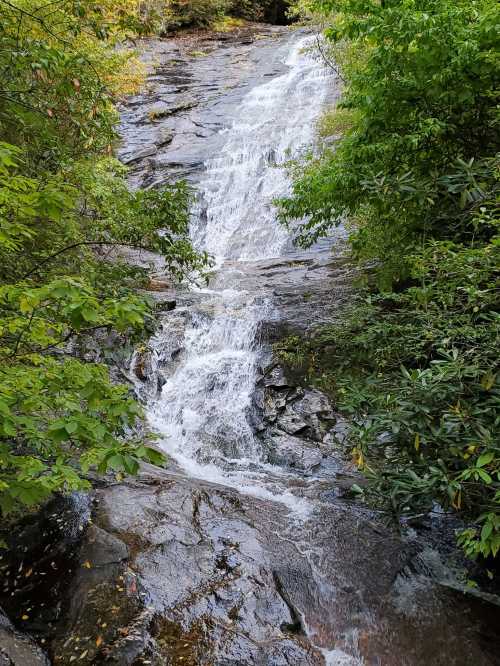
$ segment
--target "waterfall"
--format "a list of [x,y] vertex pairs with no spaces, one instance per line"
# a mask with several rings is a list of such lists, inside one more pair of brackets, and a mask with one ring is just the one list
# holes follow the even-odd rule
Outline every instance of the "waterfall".
[[[272,294],[259,289],[248,291],[240,288],[235,278],[252,261],[281,256],[290,240],[288,232],[276,222],[272,200],[287,193],[290,186],[283,163],[302,153],[313,141],[315,124],[321,112],[333,77],[308,49],[312,41],[310,36],[292,35],[284,59],[287,72],[252,88],[242,100],[237,119],[222,131],[225,139],[221,152],[208,162],[198,187],[198,201],[192,219],[192,237],[197,247],[206,250],[216,258],[218,287],[199,291],[200,306],[182,314],[187,320],[182,349],[158,399],[149,405],[149,422],[160,436],[160,447],[190,475],[225,484],[259,496],[277,496],[297,508],[297,500],[279,486],[280,471],[268,464],[261,442],[254,433],[249,417],[262,351],[258,343],[259,324],[272,312]],[[153,344],[160,358],[164,339],[170,335],[168,317]]]
[[219,264],[225,259],[252,260],[279,256],[288,240],[287,231],[276,223],[273,200],[289,191],[286,169],[279,167],[309,146],[314,138],[315,124],[327,93],[331,74],[315,57],[305,52],[313,43],[310,37],[301,37],[292,47],[285,60],[288,72],[252,89],[243,100],[239,110],[239,119],[224,131],[226,141],[220,154],[206,164],[206,174],[199,187],[199,204],[196,209],[192,233],[196,244],[214,256]]

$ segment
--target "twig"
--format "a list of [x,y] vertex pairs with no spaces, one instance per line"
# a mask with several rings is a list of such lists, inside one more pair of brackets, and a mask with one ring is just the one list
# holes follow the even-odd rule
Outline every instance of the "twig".
[[50,255],[40,262],[37,266],[33,268],[20,278],[20,281],[25,280],[38,271],[42,267],[60,255],[72,249],[83,246],[120,246],[147,251],[155,251],[144,246],[127,244],[126,242],[110,241],[82,241],[67,246]]
[[338,66],[334,64],[324,51],[323,46],[322,48],[319,32],[316,35],[316,43],[320,54],[325,64],[332,69],[338,78],[340,78],[343,83],[346,84],[346,80],[340,72]]

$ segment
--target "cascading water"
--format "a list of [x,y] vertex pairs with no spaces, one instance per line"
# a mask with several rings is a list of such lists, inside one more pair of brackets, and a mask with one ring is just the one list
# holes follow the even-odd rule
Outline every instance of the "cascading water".
[[[276,477],[281,472],[268,464],[260,440],[255,436],[249,418],[261,351],[257,342],[259,326],[272,308],[272,295],[238,290],[233,277],[245,262],[280,256],[289,241],[288,233],[276,222],[272,199],[287,193],[289,184],[283,162],[297,155],[312,142],[315,124],[332,83],[332,73],[308,51],[312,38],[293,35],[283,59],[287,72],[251,89],[242,100],[237,120],[222,131],[225,140],[220,154],[209,161],[198,187],[198,202],[192,220],[192,236],[196,245],[214,256],[218,269],[217,288],[199,292],[202,305],[198,312],[190,311],[182,349],[173,373],[168,376],[160,397],[149,408],[149,421],[161,437],[161,447],[190,475],[225,484],[259,496],[275,496],[297,509],[300,503],[285,490],[276,486]],[[163,340],[170,335],[168,320],[153,345],[161,365]]]
[[238,120],[223,132],[226,138],[221,154],[207,162],[205,177],[200,185],[199,203],[193,225],[193,236],[196,243],[215,257],[219,265],[224,259],[253,260],[278,256],[289,238],[286,230],[276,223],[272,200],[287,193],[289,186],[286,170],[278,167],[312,142],[315,125],[332,79],[331,73],[316,58],[304,52],[312,44],[311,37],[303,37],[293,45],[284,62],[290,71],[254,88],[246,95],[240,107]]

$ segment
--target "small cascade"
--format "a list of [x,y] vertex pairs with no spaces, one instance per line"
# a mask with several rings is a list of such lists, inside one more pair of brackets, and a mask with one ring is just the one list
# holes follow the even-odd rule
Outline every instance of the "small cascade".
[[221,465],[241,459],[256,460],[261,459],[261,449],[246,418],[255,384],[256,367],[258,352],[255,342],[261,309],[265,304],[260,306],[248,304],[249,295],[236,291],[226,290],[208,295],[212,310],[211,314],[195,312],[185,334],[183,357],[175,372],[167,381],[163,388],[161,397],[150,415],[154,427],[167,437],[163,444],[173,457],[181,456],[184,463],[193,458],[202,464],[215,462]]

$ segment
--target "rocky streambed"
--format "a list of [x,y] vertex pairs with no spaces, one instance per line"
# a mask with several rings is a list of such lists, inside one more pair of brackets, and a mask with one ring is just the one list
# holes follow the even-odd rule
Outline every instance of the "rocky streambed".
[[134,356],[128,373],[170,460],[167,470],[145,467],[137,478],[120,482],[96,481],[95,493],[54,500],[35,521],[27,520],[11,538],[14,546],[0,560],[3,577],[2,606],[15,625],[0,623],[0,664],[22,666],[45,664],[194,665],[243,665],[374,664],[386,666],[498,664],[498,608],[494,602],[462,592],[437,551],[415,533],[402,536],[386,525],[381,515],[356,505],[345,491],[357,476],[342,445],[343,423],[324,394],[295,382],[273,357],[272,343],[288,333],[300,333],[342,314],[342,306],[351,295],[354,270],[346,259],[342,232],[306,252],[295,250],[287,233],[276,224],[271,200],[287,191],[286,172],[278,165],[313,144],[315,123],[323,107],[339,95],[336,79],[309,50],[314,41],[306,32],[263,26],[235,33],[149,42],[144,52],[152,67],[145,92],[127,101],[122,108],[123,161],[131,166],[131,184],[148,187],[180,177],[187,177],[198,191],[192,224],[194,242],[214,253],[218,264],[208,287],[173,292],[158,260],[145,254],[133,260],[154,263],[153,293],[165,307],[150,348]]

